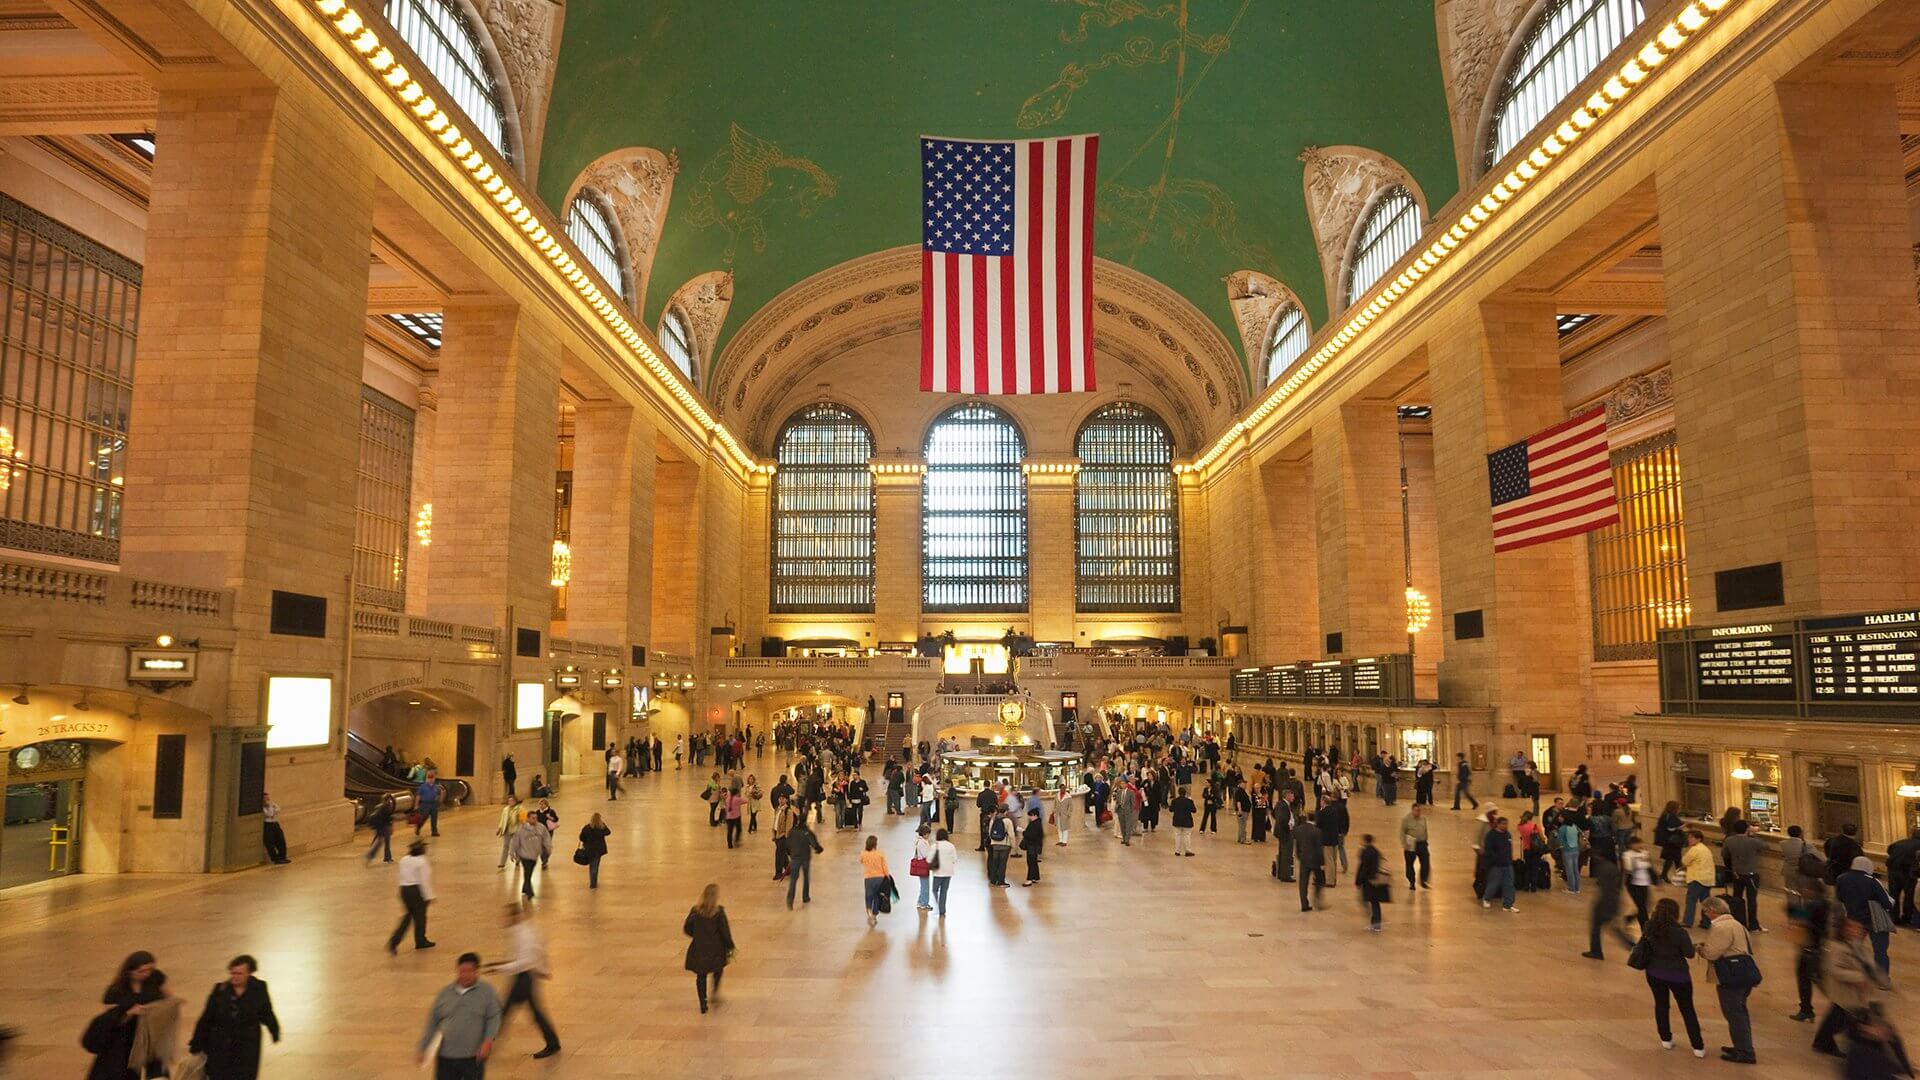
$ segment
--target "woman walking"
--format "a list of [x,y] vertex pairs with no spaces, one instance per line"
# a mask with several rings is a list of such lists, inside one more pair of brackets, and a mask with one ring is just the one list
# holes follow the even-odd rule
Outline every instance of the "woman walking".
[[[101,1001],[108,1009],[94,1018],[83,1035],[83,1048],[95,1055],[86,1080],[126,1080],[142,1076],[165,1076],[173,1054],[172,1025],[177,1018],[178,1003],[165,992],[166,975],[158,969],[152,953],[139,950],[126,957]],[[164,1026],[164,1032],[153,1030]]]
[[1693,987],[1688,961],[1696,954],[1692,938],[1680,923],[1678,903],[1670,897],[1659,900],[1641,938],[1628,958],[1629,966],[1643,971],[1653,998],[1656,1025],[1662,1047],[1671,1050],[1674,1044],[1669,1011],[1669,999],[1678,1006],[1694,1056],[1705,1058],[1705,1047],[1698,1018],[1693,1002]]
[[589,874],[590,889],[597,889],[598,871],[601,859],[607,855],[606,839],[611,832],[599,813],[594,813],[588,823],[582,827],[579,836],[580,851],[584,855]]
[[887,893],[889,878],[887,864],[883,853],[878,850],[878,836],[868,835],[860,859],[863,870],[865,904],[869,928],[876,926],[878,914],[887,909],[888,901]]
[[261,1028],[265,1028],[276,1044],[280,1041],[280,1026],[272,1006],[266,982],[254,977],[258,965],[252,956],[243,954],[230,960],[227,979],[214,985],[193,1031],[188,1050],[205,1055],[207,1080],[254,1080],[259,1076],[261,1052]]
[[724,814],[727,848],[732,849],[743,845],[742,828],[742,818],[746,800],[736,780],[735,786],[730,787],[723,796]]
[[748,822],[746,832],[751,833],[757,832],[757,819],[762,807],[764,794],[754,774],[748,774],[746,781],[746,787]]
[[933,897],[938,909],[938,914],[942,919],[946,915],[947,901],[953,875],[958,863],[958,852],[956,847],[949,839],[948,829],[936,829],[932,855],[929,860],[929,868]]
[[704,888],[699,902],[689,911],[682,930],[690,939],[684,966],[696,975],[696,985],[701,1013],[706,1014],[709,1008],[708,976],[712,978],[711,1001],[716,1008],[720,1003],[719,994],[721,976],[735,949],[725,909],[718,904],[718,885],[710,883]]
[[910,869],[911,874],[919,879],[919,893],[916,908],[923,911],[931,909],[931,863],[935,843],[931,838],[931,826],[923,824],[918,827]]
[[1384,871],[1381,853],[1374,843],[1374,835],[1364,833],[1361,838],[1362,845],[1358,854],[1358,862],[1355,878],[1362,900],[1369,912],[1369,931],[1382,932],[1382,904],[1390,900],[1390,876]]

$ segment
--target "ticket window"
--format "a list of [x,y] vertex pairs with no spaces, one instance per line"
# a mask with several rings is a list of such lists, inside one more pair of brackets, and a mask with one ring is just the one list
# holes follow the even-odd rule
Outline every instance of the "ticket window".
[[1910,836],[1920,831],[1920,770],[1906,769],[1899,772],[1901,784],[1896,793],[1899,805],[1900,820],[1905,828],[1903,835]]
[[1859,768],[1852,766],[1825,764],[1816,767],[1817,773],[1827,781],[1824,787],[1810,786],[1814,796],[1815,824],[1818,840],[1840,834],[1846,825],[1851,824],[1862,830]]
[[1403,768],[1414,768],[1424,761],[1434,761],[1435,732],[1431,729],[1407,729],[1401,732],[1399,761]]
[[1751,778],[1738,780],[1741,798],[1739,804],[1752,829],[1767,833],[1778,833],[1783,831],[1780,814],[1779,762],[1777,757],[1756,755],[1737,758],[1743,776],[1751,773]]

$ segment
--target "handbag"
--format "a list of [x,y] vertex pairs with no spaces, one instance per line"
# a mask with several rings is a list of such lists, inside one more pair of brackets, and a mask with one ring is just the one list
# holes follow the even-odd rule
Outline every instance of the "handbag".
[[1713,962],[1716,980],[1722,986],[1735,989],[1756,987],[1762,983],[1762,975],[1751,953],[1740,953],[1721,957]]
[[1894,923],[1888,910],[1876,901],[1869,901],[1868,908],[1870,919],[1870,931],[1874,933],[1890,933],[1894,928]]
[[574,863],[578,865],[585,866],[590,864],[591,858],[588,854],[584,846],[577,847],[572,857]]
[[928,877],[930,870],[929,861],[917,856],[911,859],[909,869],[910,875],[916,877]]
[[175,1080],[207,1080],[207,1056],[203,1053],[191,1053],[173,1063],[170,1075]]

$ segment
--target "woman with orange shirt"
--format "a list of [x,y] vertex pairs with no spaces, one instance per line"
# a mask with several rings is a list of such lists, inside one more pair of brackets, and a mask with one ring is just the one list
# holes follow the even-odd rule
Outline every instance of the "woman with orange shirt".
[[877,836],[869,835],[860,856],[863,871],[865,904],[870,928],[876,926],[878,914],[890,909],[887,894],[890,878],[885,856],[878,848]]

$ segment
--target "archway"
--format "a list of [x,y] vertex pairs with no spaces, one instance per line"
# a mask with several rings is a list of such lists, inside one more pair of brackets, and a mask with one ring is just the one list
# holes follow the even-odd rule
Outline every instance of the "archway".
[[415,775],[415,765],[436,772],[443,785],[443,806],[472,803],[476,789],[488,787],[496,769],[497,742],[492,709],[472,695],[446,688],[421,686],[397,690],[351,705],[348,714],[344,794],[367,807],[384,794],[394,793],[403,810],[410,804],[408,777]]
[[1224,740],[1233,720],[1224,715],[1214,698],[1188,690],[1162,687],[1140,687],[1110,695],[1081,719],[1083,724],[1108,737],[1129,738],[1138,730],[1165,730],[1174,737],[1191,728],[1196,738],[1208,735]]

